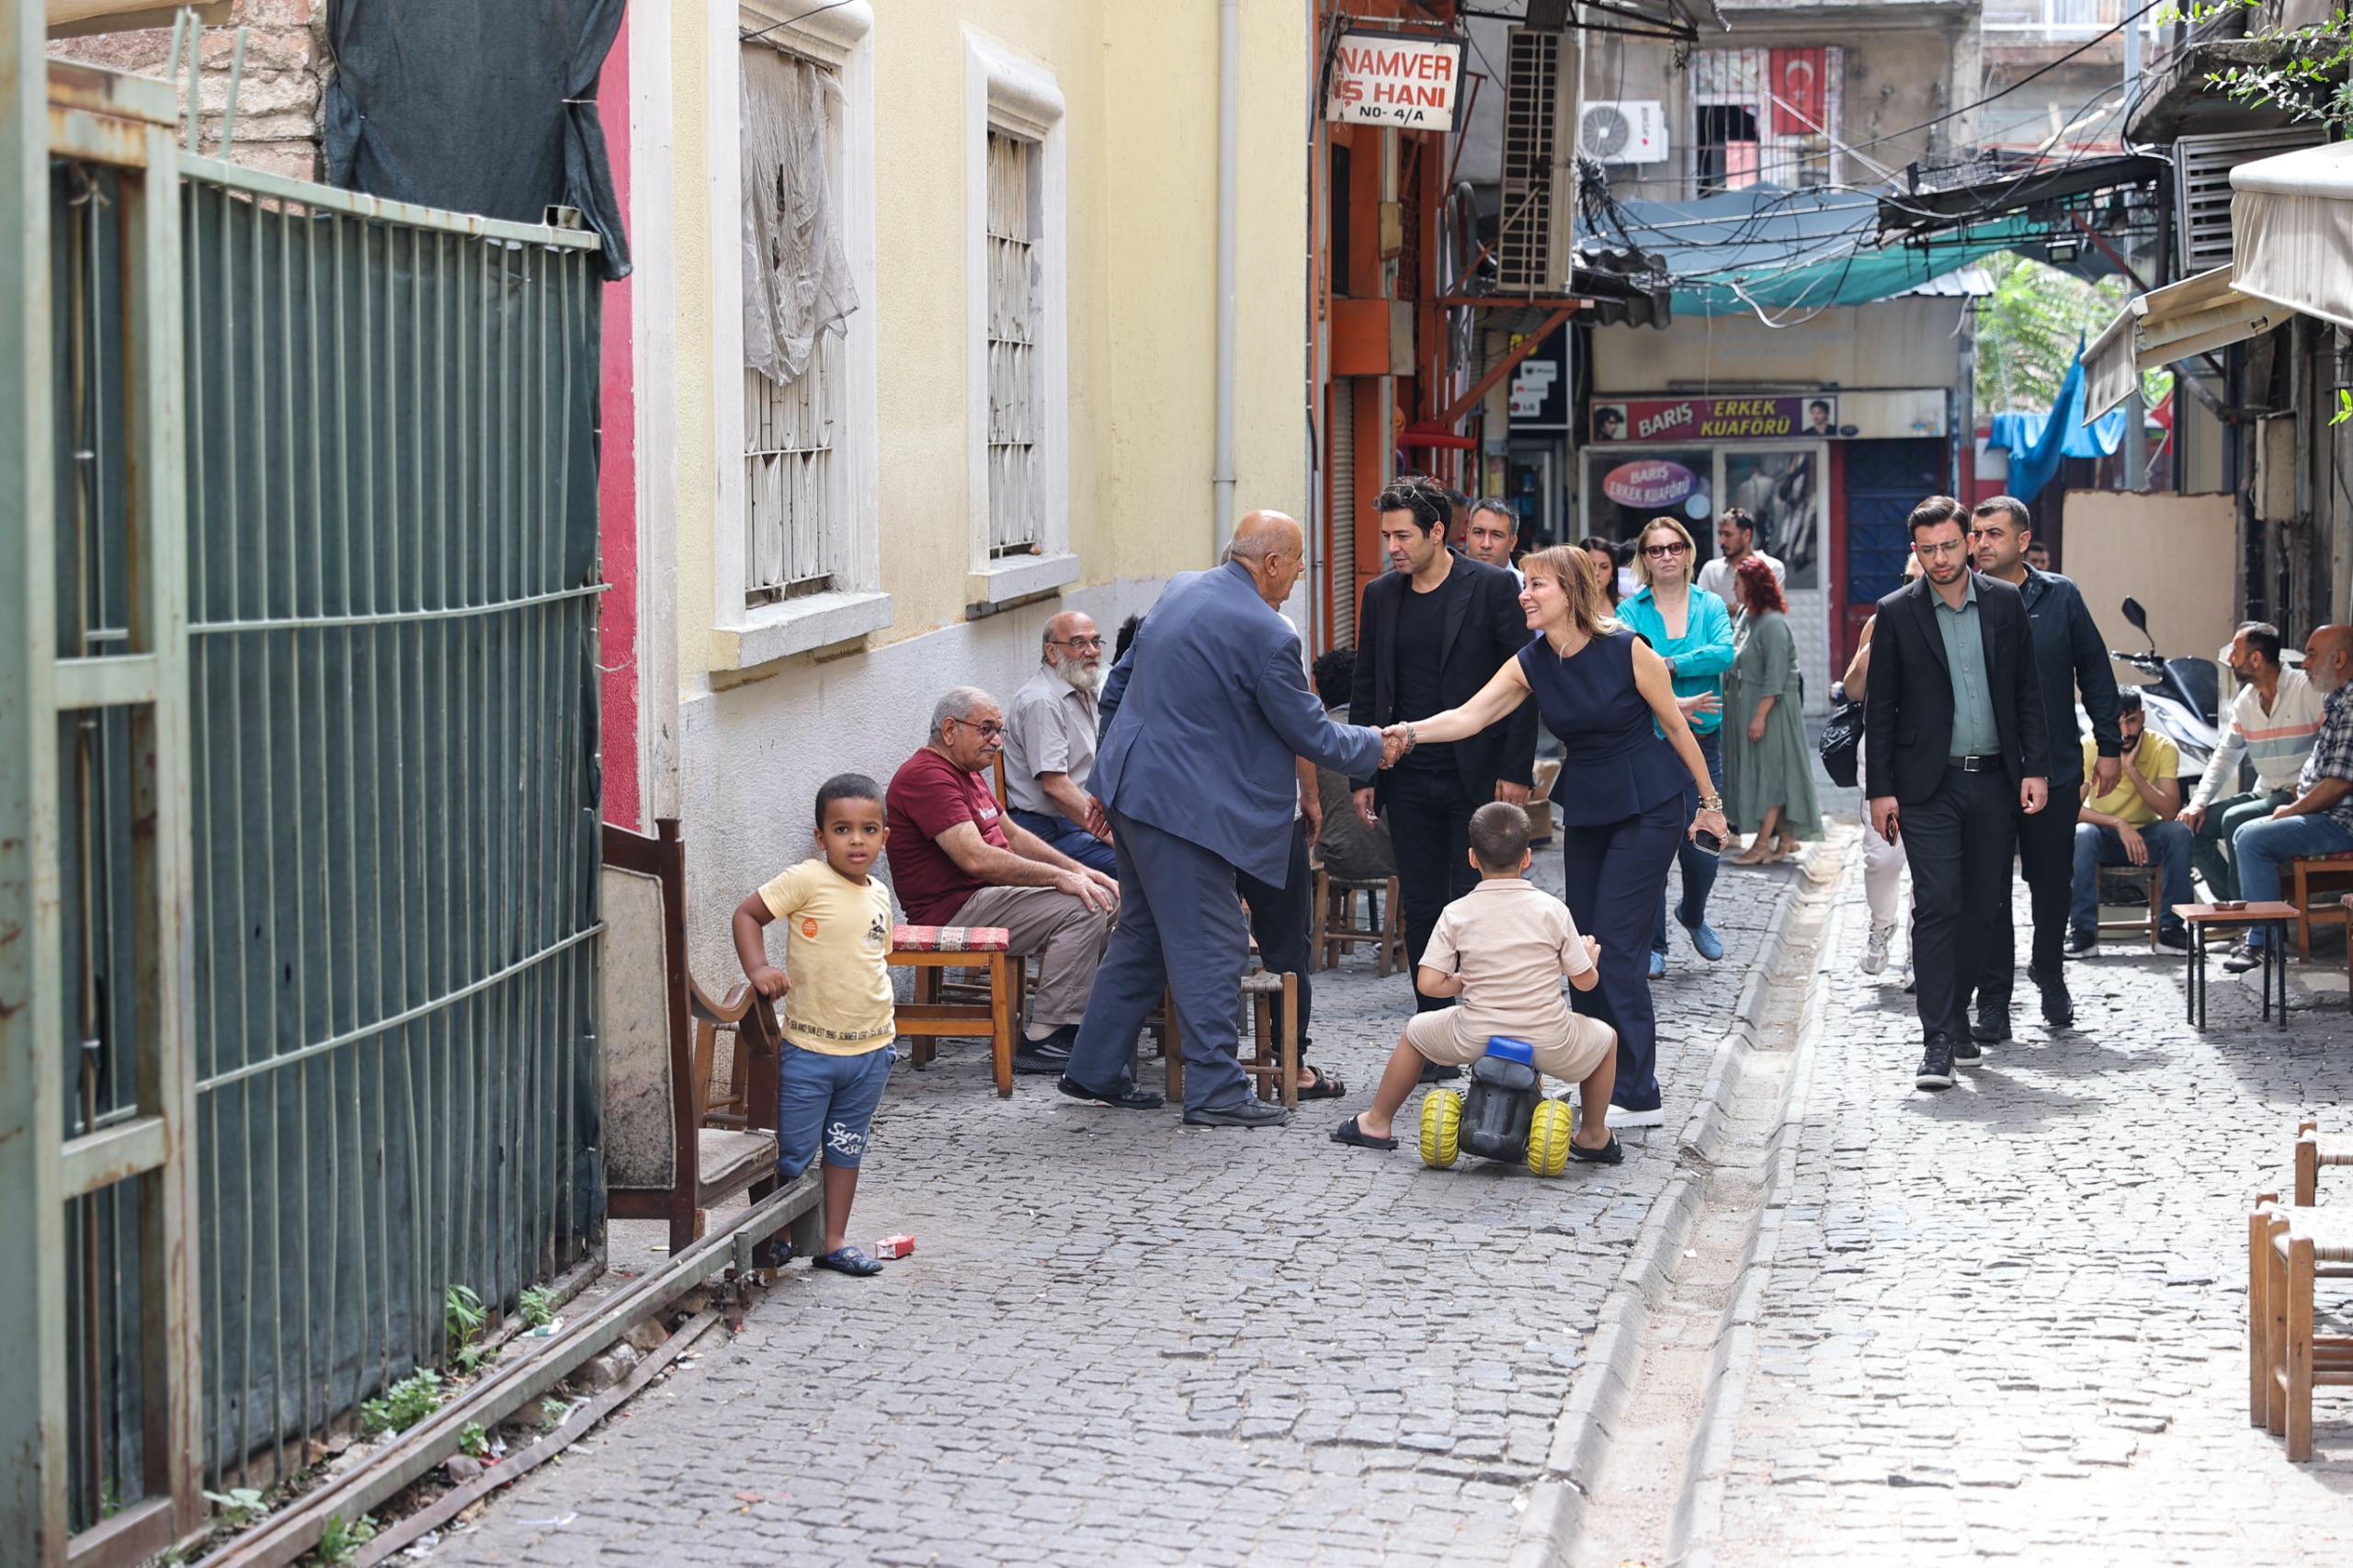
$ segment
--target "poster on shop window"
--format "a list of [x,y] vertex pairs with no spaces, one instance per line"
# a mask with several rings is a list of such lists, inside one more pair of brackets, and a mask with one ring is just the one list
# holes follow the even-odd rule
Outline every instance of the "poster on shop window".
[[1584,493],[1586,533],[1615,540],[1631,540],[1645,523],[1660,516],[1673,516],[1691,532],[1704,557],[1716,554],[1715,526],[1725,506],[1742,506],[1757,520],[1756,545],[1784,562],[1787,588],[1814,589],[1822,585],[1820,518],[1824,506],[1821,448],[1812,446],[1759,449],[1667,446],[1634,448],[1620,445],[1613,449],[1586,449]]

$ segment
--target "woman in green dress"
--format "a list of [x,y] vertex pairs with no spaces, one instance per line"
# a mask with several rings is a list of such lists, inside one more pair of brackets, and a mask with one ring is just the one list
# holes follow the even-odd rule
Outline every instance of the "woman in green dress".
[[1769,564],[1753,553],[1738,564],[1734,585],[1745,612],[1733,668],[1726,677],[1723,794],[1732,828],[1756,834],[1750,846],[1731,863],[1758,866],[1784,859],[1799,840],[1820,840],[1823,827],[1802,716],[1802,688],[1785,598]]

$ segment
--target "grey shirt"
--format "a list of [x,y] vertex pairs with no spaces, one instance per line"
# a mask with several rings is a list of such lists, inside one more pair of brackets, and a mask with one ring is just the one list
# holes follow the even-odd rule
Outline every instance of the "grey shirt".
[[1065,773],[1078,789],[1086,790],[1093,768],[1097,744],[1094,696],[1069,685],[1054,667],[1044,665],[1019,688],[1006,712],[1003,740],[1007,802],[1012,809],[1053,817],[1065,815],[1039,783],[1039,775],[1051,772]]
[[1944,646],[1953,692],[1954,718],[1949,750],[1949,756],[1994,755],[2001,749],[1996,722],[1987,680],[1987,663],[1974,583],[1973,571],[1964,575],[1964,597],[1957,610],[1931,587],[1938,626]]

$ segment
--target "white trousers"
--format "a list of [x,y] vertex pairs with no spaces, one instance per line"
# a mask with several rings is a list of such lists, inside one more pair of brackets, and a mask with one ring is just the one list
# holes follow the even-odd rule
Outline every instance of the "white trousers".
[[[1882,928],[1896,925],[1900,920],[1899,893],[1905,869],[1905,853],[1900,841],[1892,845],[1872,826],[1868,795],[1863,801],[1864,886],[1873,928]],[[1864,746],[1858,744],[1859,777],[1866,760]]]

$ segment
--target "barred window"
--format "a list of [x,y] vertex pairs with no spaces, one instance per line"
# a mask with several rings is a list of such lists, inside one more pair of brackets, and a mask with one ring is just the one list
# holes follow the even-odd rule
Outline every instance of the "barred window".
[[992,128],[988,133],[986,183],[987,312],[989,552],[992,559],[1033,553],[1040,548],[1042,517],[1038,451],[1041,393],[1038,349],[1042,303],[1040,256],[1040,161],[1036,143]]

